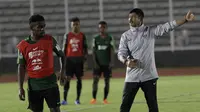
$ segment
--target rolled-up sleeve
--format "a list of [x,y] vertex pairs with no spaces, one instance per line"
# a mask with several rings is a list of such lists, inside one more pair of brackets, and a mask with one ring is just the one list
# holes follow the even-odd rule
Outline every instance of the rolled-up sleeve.
[[169,32],[173,30],[177,27],[177,24],[175,20],[174,21],[168,22],[164,24],[160,24],[155,26],[154,25],[151,31],[155,36],[160,36],[164,35],[164,34]]
[[123,64],[126,59],[128,55],[128,50],[127,37],[126,39],[125,34],[122,34],[120,41],[119,47],[118,50],[118,58]]

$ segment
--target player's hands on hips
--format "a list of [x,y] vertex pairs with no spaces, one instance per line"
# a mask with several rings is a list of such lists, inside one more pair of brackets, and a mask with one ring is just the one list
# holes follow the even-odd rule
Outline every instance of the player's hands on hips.
[[186,20],[189,21],[193,21],[195,18],[194,14],[190,11],[189,10],[185,17]]
[[19,91],[19,99],[23,101],[25,101],[25,92],[23,88],[20,88]]
[[128,59],[126,62],[127,67],[133,68],[137,66],[137,61],[139,60],[133,59]]

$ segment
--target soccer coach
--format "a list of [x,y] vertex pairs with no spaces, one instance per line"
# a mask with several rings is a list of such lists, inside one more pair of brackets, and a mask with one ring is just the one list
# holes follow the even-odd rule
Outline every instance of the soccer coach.
[[171,31],[177,27],[186,23],[194,20],[195,16],[189,11],[183,18],[183,19],[171,21],[164,24],[162,24],[151,26],[145,26],[143,23],[144,14],[142,10],[138,8],[135,8],[129,12],[129,21],[130,29],[123,33],[120,40],[120,43],[118,51],[118,59],[127,66],[126,71],[125,86],[124,86],[122,102],[120,108],[120,112],[129,112],[135,97],[135,96],[140,87],[144,93],[145,97],[149,110],[149,112],[158,112],[157,96],[156,93],[158,75],[155,64],[154,49],[155,42],[155,38]]

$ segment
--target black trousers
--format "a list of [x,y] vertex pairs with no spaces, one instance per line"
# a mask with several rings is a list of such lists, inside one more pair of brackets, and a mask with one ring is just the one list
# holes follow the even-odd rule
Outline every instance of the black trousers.
[[123,96],[122,103],[120,107],[120,112],[130,112],[131,107],[134,101],[136,95],[140,87],[144,93],[145,97],[149,110],[149,112],[158,112],[157,95],[157,89],[156,91],[157,86],[156,81],[157,83],[157,79],[152,79],[154,80],[150,80],[145,82],[126,82],[124,88],[123,92]]

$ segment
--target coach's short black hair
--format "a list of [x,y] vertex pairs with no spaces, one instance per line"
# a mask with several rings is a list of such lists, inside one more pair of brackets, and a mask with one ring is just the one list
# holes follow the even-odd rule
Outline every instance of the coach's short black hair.
[[32,15],[29,19],[29,24],[33,23],[31,22],[36,22],[45,21],[44,17],[42,15],[36,14],[34,15]]
[[74,17],[70,19],[70,22],[80,22],[80,19],[78,17]]
[[101,24],[102,25],[106,25],[107,27],[107,25],[106,21],[101,21],[100,20],[99,25]]
[[140,17],[141,17],[142,20],[144,17],[144,12],[141,10],[143,9],[135,8],[133,9],[128,13],[130,14],[131,13],[135,13]]

